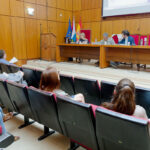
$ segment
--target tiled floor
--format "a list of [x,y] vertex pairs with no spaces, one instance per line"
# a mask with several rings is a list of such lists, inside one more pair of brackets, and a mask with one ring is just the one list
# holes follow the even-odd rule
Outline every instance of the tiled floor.
[[[22,129],[18,129],[18,128],[23,122],[23,117],[22,115],[18,115],[18,116],[13,118],[13,119],[6,122],[5,124],[8,131],[14,135],[20,136],[20,140],[16,142],[15,142],[7,148],[5,149],[8,150],[67,150],[69,147],[69,139],[58,133],[56,133],[48,137],[42,141],[39,142],[37,139],[43,134],[43,126],[37,123],[34,123],[34,124]],[[78,150],[84,150],[84,149],[80,147]]]

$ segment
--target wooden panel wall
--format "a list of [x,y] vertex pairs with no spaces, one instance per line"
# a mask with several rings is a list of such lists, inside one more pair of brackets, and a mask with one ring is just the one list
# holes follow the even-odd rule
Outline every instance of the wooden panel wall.
[[[64,41],[64,37],[67,31],[69,16],[72,21],[73,7],[72,9],[73,4],[72,1],[74,0],[0,0],[0,49],[2,49],[6,50],[7,54],[7,58],[8,60],[12,58],[14,56],[18,58],[20,60],[32,59],[36,59],[40,57],[40,33],[54,33],[56,36],[58,44],[59,43]],[[28,15],[27,10],[28,7],[34,8],[35,12],[34,16],[32,16]]]
[[143,14],[127,16],[115,17],[102,18],[102,0],[73,0],[73,16],[75,16],[77,22],[79,22],[80,18],[82,19],[83,28],[91,29],[92,31],[92,40],[94,43],[95,39],[99,40],[102,39],[102,36],[104,32],[105,32],[109,33],[110,37],[112,34],[121,33],[121,32],[123,29],[127,29],[129,30],[131,34],[143,34],[150,35],[150,27],[149,29],[150,23],[150,14]]

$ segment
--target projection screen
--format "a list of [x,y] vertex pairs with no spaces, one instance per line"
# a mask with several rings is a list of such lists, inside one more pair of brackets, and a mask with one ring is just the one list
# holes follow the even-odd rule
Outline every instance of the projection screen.
[[150,0],[103,0],[103,17],[111,16],[128,15],[133,14],[146,13],[150,12]]

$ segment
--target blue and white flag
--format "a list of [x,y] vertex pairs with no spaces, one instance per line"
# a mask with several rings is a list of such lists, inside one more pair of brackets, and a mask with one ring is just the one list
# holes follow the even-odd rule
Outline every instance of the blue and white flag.
[[71,35],[72,42],[76,42],[76,35],[75,22],[75,17],[73,20],[73,28],[72,37]]

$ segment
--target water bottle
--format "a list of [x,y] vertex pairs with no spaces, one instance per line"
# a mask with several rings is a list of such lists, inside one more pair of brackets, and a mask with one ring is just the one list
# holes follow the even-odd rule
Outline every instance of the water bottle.
[[144,44],[146,47],[147,43],[147,38],[144,38]]
[[140,44],[142,47],[143,43],[143,39],[141,39]]

